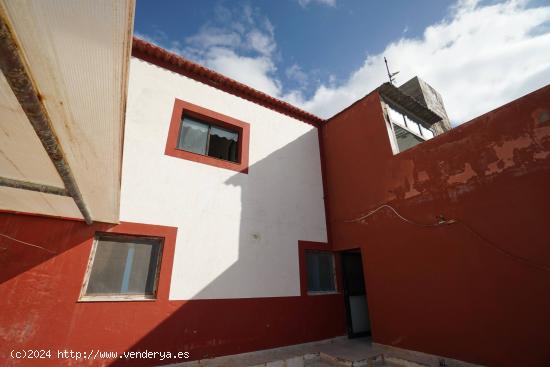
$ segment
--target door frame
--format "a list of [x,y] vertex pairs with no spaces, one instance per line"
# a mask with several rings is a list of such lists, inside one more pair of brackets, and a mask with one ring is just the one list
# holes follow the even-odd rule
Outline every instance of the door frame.
[[[346,265],[345,256],[359,256],[361,259],[361,265],[363,276],[363,280],[365,291],[365,299],[368,305],[366,282],[365,281],[365,270],[363,264],[363,259],[362,252],[360,248],[356,248],[354,249],[350,249],[339,252],[341,268],[342,290],[344,298],[345,307],[346,311],[346,327],[348,334],[348,339],[357,338],[361,337],[372,336],[372,325],[370,326],[370,330],[362,332],[354,333],[353,330],[352,323],[351,308],[349,300],[348,281],[346,275],[345,269]],[[371,320],[370,315],[367,308],[369,320],[369,324]]]

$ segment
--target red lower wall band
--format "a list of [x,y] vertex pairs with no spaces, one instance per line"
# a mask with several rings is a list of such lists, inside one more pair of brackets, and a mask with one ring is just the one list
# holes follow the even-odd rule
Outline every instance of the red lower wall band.
[[[152,366],[246,352],[330,338],[345,334],[344,303],[341,295],[209,300],[168,301],[169,289],[177,228],[132,223],[87,225],[83,222],[18,214],[0,213],[0,232],[16,239],[40,246],[54,253],[17,243],[3,236],[0,240],[0,276],[0,326],[0,364],[4,366],[39,366],[87,364],[94,366]],[[124,302],[77,302],[94,237],[96,231],[129,234],[136,234],[165,237],[165,245],[161,266],[157,300]],[[159,354],[154,358],[120,358],[121,352],[154,352],[189,353],[189,359],[161,359]],[[51,350],[51,358],[14,358],[14,352]],[[71,358],[58,358],[58,351],[95,353],[92,359],[77,361]],[[117,352],[118,358],[102,358],[98,352]]]

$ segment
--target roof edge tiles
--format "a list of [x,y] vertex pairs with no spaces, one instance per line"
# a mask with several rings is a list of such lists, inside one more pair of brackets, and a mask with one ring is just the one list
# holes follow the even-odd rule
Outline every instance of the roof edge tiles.
[[134,37],[133,41],[132,56],[188,77],[221,90],[256,103],[265,107],[312,125],[318,127],[325,121],[321,118],[298,108],[288,103],[236,81],[210,69],[204,67],[183,57],[144,40]]

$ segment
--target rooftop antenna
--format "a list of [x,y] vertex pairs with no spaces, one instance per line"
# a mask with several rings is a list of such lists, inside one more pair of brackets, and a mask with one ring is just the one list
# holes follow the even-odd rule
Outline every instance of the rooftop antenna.
[[394,85],[395,77],[399,72],[399,71],[392,73],[390,72],[388,64],[386,57],[384,57],[384,59],[386,67],[389,80],[390,83]]

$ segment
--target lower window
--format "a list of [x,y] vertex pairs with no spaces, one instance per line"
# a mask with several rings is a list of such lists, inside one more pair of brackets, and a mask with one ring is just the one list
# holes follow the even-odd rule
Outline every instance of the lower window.
[[98,234],[95,239],[81,295],[81,300],[128,300],[155,299],[163,242],[163,238],[105,234]]
[[336,292],[336,285],[335,274],[334,257],[333,253],[324,251],[306,251],[305,253],[306,257],[307,285],[308,293],[329,293]]

